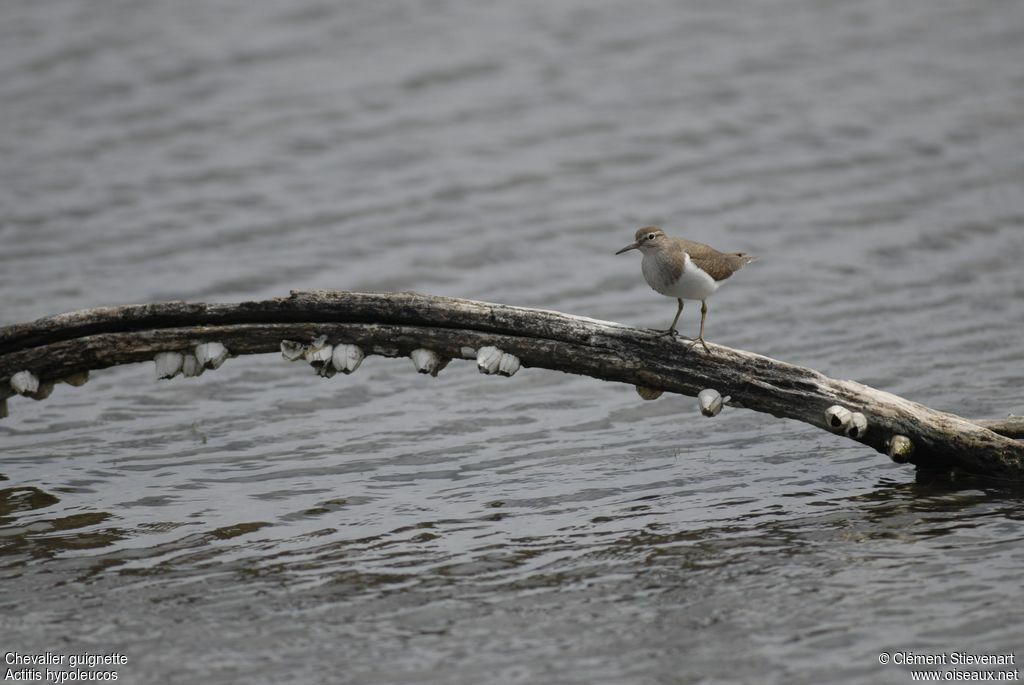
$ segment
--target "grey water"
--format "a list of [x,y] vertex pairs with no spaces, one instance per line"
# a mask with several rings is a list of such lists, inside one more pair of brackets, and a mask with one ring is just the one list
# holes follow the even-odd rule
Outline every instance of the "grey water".
[[[644,327],[667,327],[675,304],[645,286],[636,252],[613,256],[643,224],[760,258],[709,299],[708,339],[854,379],[969,418],[1024,412],[1024,3],[1015,0],[542,2],[251,0],[5,0],[0,6],[0,326],[92,306],[180,299],[229,302],[286,295],[290,289],[409,290],[547,308]],[[706,420],[688,396],[643,402],[631,387],[529,368],[508,379],[481,376],[470,362],[453,363],[436,379],[415,374],[411,362],[370,357],[354,376],[320,380],[309,368],[270,355],[238,358],[199,379],[156,382],[151,363],[97,371],[85,388],[60,387],[43,403],[13,399],[0,427],[0,652],[123,653],[122,683],[910,683],[909,667],[880,663],[881,652],[1022,654],[1024,503],[1012,488],[927,474],[808,426],[734,408]],[[696,334],[697,307],[689,306],[681,332]]]

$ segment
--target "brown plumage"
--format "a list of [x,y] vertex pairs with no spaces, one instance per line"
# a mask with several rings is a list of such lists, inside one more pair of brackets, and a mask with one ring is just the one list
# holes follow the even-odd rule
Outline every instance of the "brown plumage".
[[757,257],[741,253],[722,253],[703,243],[681,239],[675,239],[684,251],[689,254],[693,262],[701,269],[707,273],[716,281],[724,281],[745,265],[757,259]]

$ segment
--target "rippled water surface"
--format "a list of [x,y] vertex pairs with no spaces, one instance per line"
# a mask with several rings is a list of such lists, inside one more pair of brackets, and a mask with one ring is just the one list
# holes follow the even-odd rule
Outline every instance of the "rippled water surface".
[[[1008,0],[872,2],[421,2],[6,0],[0,6],[0,325],[97,305],[164,300],[240,301],[312,287],[417,291],[543,307],[642,326],[667,326],[675,306],[643,284],[636,253],[615,257],[637,226],[660,222],[671,233],[762,256],[710,300],[708,338],[869,383],[968,417],[1024,412],[1024,3]],[[510,380],[480,376],[470,363],[454,363],[437,379],[416,375],[408,361],[369,358],[356,375],[326,381],[273,355],[235,359],[199,380],[155,383],[151,364],[97,371],[86,388],[59,387],[46,403],[10,400],[11,416],[0,423],[0,648],[22,652],[124,652],[123,683],[483,683],[910,682],[906,668],[878,664],[880,651],[1014,653],[1023,647],[1024,508],[1018,494],[992,485],[935,479],[811,427],[733,408],[708,421],[687,396],[642,403],[632,388],[528,368]],[[696,307],[688,308],[682,331],[696,333]]]

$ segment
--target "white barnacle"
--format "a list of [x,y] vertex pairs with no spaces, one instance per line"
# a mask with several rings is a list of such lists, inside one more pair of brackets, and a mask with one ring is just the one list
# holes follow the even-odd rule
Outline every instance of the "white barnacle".
[[475,348],[468,346],[462,346],[460,349],[461,358],[466,359],[475,359],[477,355],[477,351]]
[[30,371],[24,370],[16,373],[11,376],[10,381],[11,388],[19,394],[27,396],[39,391],[39,379]]
[[862,439],[867,431],[868,427],[868,422],[866,416],[862,413],[856,412],[851,414],[849,425],[845,428],[845,434],[849,437],[855,439]]
[[198,377],[205,371],[205,367],[200,362],[194,354],[190,353],[183,354],[182,370],[181,372],[183,377]]
[[156,370],[156,375],[158,379],[170,379],[177,375],[181,372],[184,359],[184,355],[178,352],[162,352],[156,354],[154,359]]
[[74,387],[79,387],[85,384],[89,379],[89,371],[87,370],[70,375],[60,380],[63,382]]
[[650,401],[658,399],[663,394],[662,390],[636,384],[635,389],[637,393],[642,399]]
[[477,365],[480,372],[488,375],[497,373],[503,353],[498,347],[486,346],[481,348],[477,351],[476,358]]
[[307,345],[299,342],[287,340],[283,340],[280,345],[282,356],[286,361],[296,361],[303,358]]
[[204,368],[213,370],[219,368],[227,358],[229,354],[228,350],[221,342],[209,342],[196,345],[194,352],[195,356],[198,361]]
[[356,370],[360,365],[365,356],[362,350],[359,346],[345,343],[341,343],[334,347],[331,363],[336,370],[346,374],[350,374]]
[[447,365],[449,359],[442,359],[437,353],[432,350],[422,348],[418,348],[411,351],[410,357],[417,371],[422,374],[429,374],[432,376],[437,376],[438,372]]
[[304,354],[305,360],[312,366],[317,369],[331,362],[333,351],[333,346],[326,344],[317,345],[315,342],[314,345],[307,348]]
[[729,395],[723,398],[717,390],[711,389],[704,389],[697,395],[699,409],[704,416],[709,417],[713,417],[719,414],[724,404],[730,400]]
[[826,423],[834,432],[841,432],[845,430],[850,423],[852,414],[848,409],[839,405],[832,405],[825,412],[825,417]]
[[887,442],[887,449],[889,457],[896,463],[906,463],[914,450],[914,446],[910,438],[904,435],[897,434],[891,437]]
[[518,356],[503,352],[498,365],[498,374],[503,376],[510,377],[516,373],[521,367],[521,363]]

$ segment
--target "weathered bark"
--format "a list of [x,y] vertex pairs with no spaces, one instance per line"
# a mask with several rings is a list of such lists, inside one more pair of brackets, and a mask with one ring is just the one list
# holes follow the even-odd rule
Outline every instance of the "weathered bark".
[[992,431],[1004,436],[1017,439],[1024,439],[1024,416],[1008,416],[1001,419],[983,419],[973,420],[973,422]]
[[102,308],[69,313],[0,329],[0,398],[10,394],[10,376],[27,369],[44,381],[61,379],[78,372],[151,359],[159,351],[187,351],[199,342],[220,341],[235,355],[277,352],[283,339],[307,342],[318,336],[361,346],[366,353],[394,357],[407,355],[416,348],[429,348],[443,357],[463,358],[483,346],[495,346],[518,357],[524,366],[545,368],[689,395],[711,387],[732,398],[729,404],[794,419],[832,431],[824,411],[835,404],[865,415],[868,428],[856,440],[885,453],[893,436],[905,435],[914,446],[906,461],[928,468],[958,467],[976,473],[1024,478],[1024,445],[1006,436],[1024,436],[1024,421],[1018,417],[995,421],[973,422],[849,380],[834,380],[812,370],[751,353],[711,344],[711,353],[691,347],[688,340],[666,338],[652,331],[550,311],[410,293],[357,293],[317,291],[292,293],[290,297],[233,304],[166,303]]

